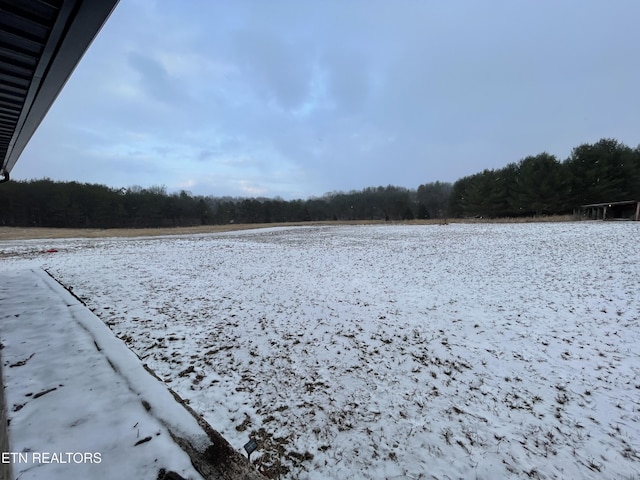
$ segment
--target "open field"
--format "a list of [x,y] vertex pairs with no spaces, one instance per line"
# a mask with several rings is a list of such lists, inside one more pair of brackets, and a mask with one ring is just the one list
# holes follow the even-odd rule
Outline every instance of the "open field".
[[640,259],[637,251],[640,223],[574,223],[327,226],[274,228],[240,232],[137,238],[0,241],[1,268],[12,269],[43,266],[75,292],[161,377],[239,449],[253,435],[261,445],[254,457],[273,478],[386,478],[640,478],[640,316]]
[[[364,225],[388,224],[390,222],[372,221],[346,221],[324,222],[247,224],[233,224],[167,228],[138,228],[92,229],[21,227],[0,227],[0,240],[48,239],[63,238],[99,238],[179,235],[214,233],[252,229],[292,226]],[[401,224],[416,225],[432,225],[445,223],[520,223],[543,222],[562,222],[575,220],[570,214],[563,216],[525,217],[519,218],[479,219],[448,219],[418,220],[403,222]]]
[[[227,225],[218,225],[168,228],[136,228],[126,229],[122,228],[108,229],[43,228],[37,227],[32,228],[22,227],[0,227],[0,240],[50,239],[63,238],[106,238],[121,237],[126,238],[146,236],[183,235],[224,232],[268,227],[273,227],[273,224],[246,224],[240,225],[231,224]],[[286,226],[291,224],[282,224],[279,226]]]

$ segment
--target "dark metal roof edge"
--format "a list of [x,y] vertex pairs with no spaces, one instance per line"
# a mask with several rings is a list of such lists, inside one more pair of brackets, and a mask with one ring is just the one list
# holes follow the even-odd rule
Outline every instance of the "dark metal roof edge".
[[33,78],[17,125],[0,169],[0,173],[5,174],[9,173],[17,161],[29,141],[42,121],[84,54],[115,8],[119,0],[66,0],[54,25],[43,54],[40,59]]

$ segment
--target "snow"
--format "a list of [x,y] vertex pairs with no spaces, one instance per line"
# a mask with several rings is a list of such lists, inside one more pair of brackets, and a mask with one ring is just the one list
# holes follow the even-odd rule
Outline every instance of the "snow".
[[332,478],[633,478],[640,475],[640,319],[638,223],[562,223],[280,228],[232,233],[159,238],[39,240],[0,243],[3,271],[43,267],[72,290],[154,371],[239,450],[253,436],[261,446],[251,457],[271,473],[286,472],[281,478],[317,479]]
[[[137,357],[79,302],[42,271],[24,270],[0,275],[0,298],[2,302],[2,353],[11,450],[3,460],[12,464],[13,474],[19,479],[119,478],[156,479],[161,468],[179,473],[186,478],[201,478],[191,465],[189,457],[173,441],[166,427],[169,422],[173,432],[195,442],[208,440],[193,417],[175,401],[167,389],[144,369]],[[143,399],[152,408],[148,412],[142,404]]]

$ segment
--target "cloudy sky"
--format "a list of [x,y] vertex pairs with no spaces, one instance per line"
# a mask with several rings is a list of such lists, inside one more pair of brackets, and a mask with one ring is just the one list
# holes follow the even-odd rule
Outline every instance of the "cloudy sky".
[[14,179],[46,178],[104,184],[114,187],[165,185],[170,192],[184,189],[195,194],[300,198],[387,184],[411,187],[436,180],[453,182],[460,177],[493,168],[545,151],[565,160],[574,146],[611,136],[635,148],[640,142],[640,3],[636,0],[492,0],[484,3],[476,0],[293,0],[255,1],[221,0],[122,0],[74,73],[12,172]]

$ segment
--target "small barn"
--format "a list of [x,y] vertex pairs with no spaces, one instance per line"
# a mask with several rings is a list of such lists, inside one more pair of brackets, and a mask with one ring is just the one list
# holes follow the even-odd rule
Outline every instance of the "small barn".
[[591,220],[625,220],[640,221],[640,201],[634,200],[629,201],[625,201],[602,203],[583,205],[580,207],[583,214],[583,218]]

